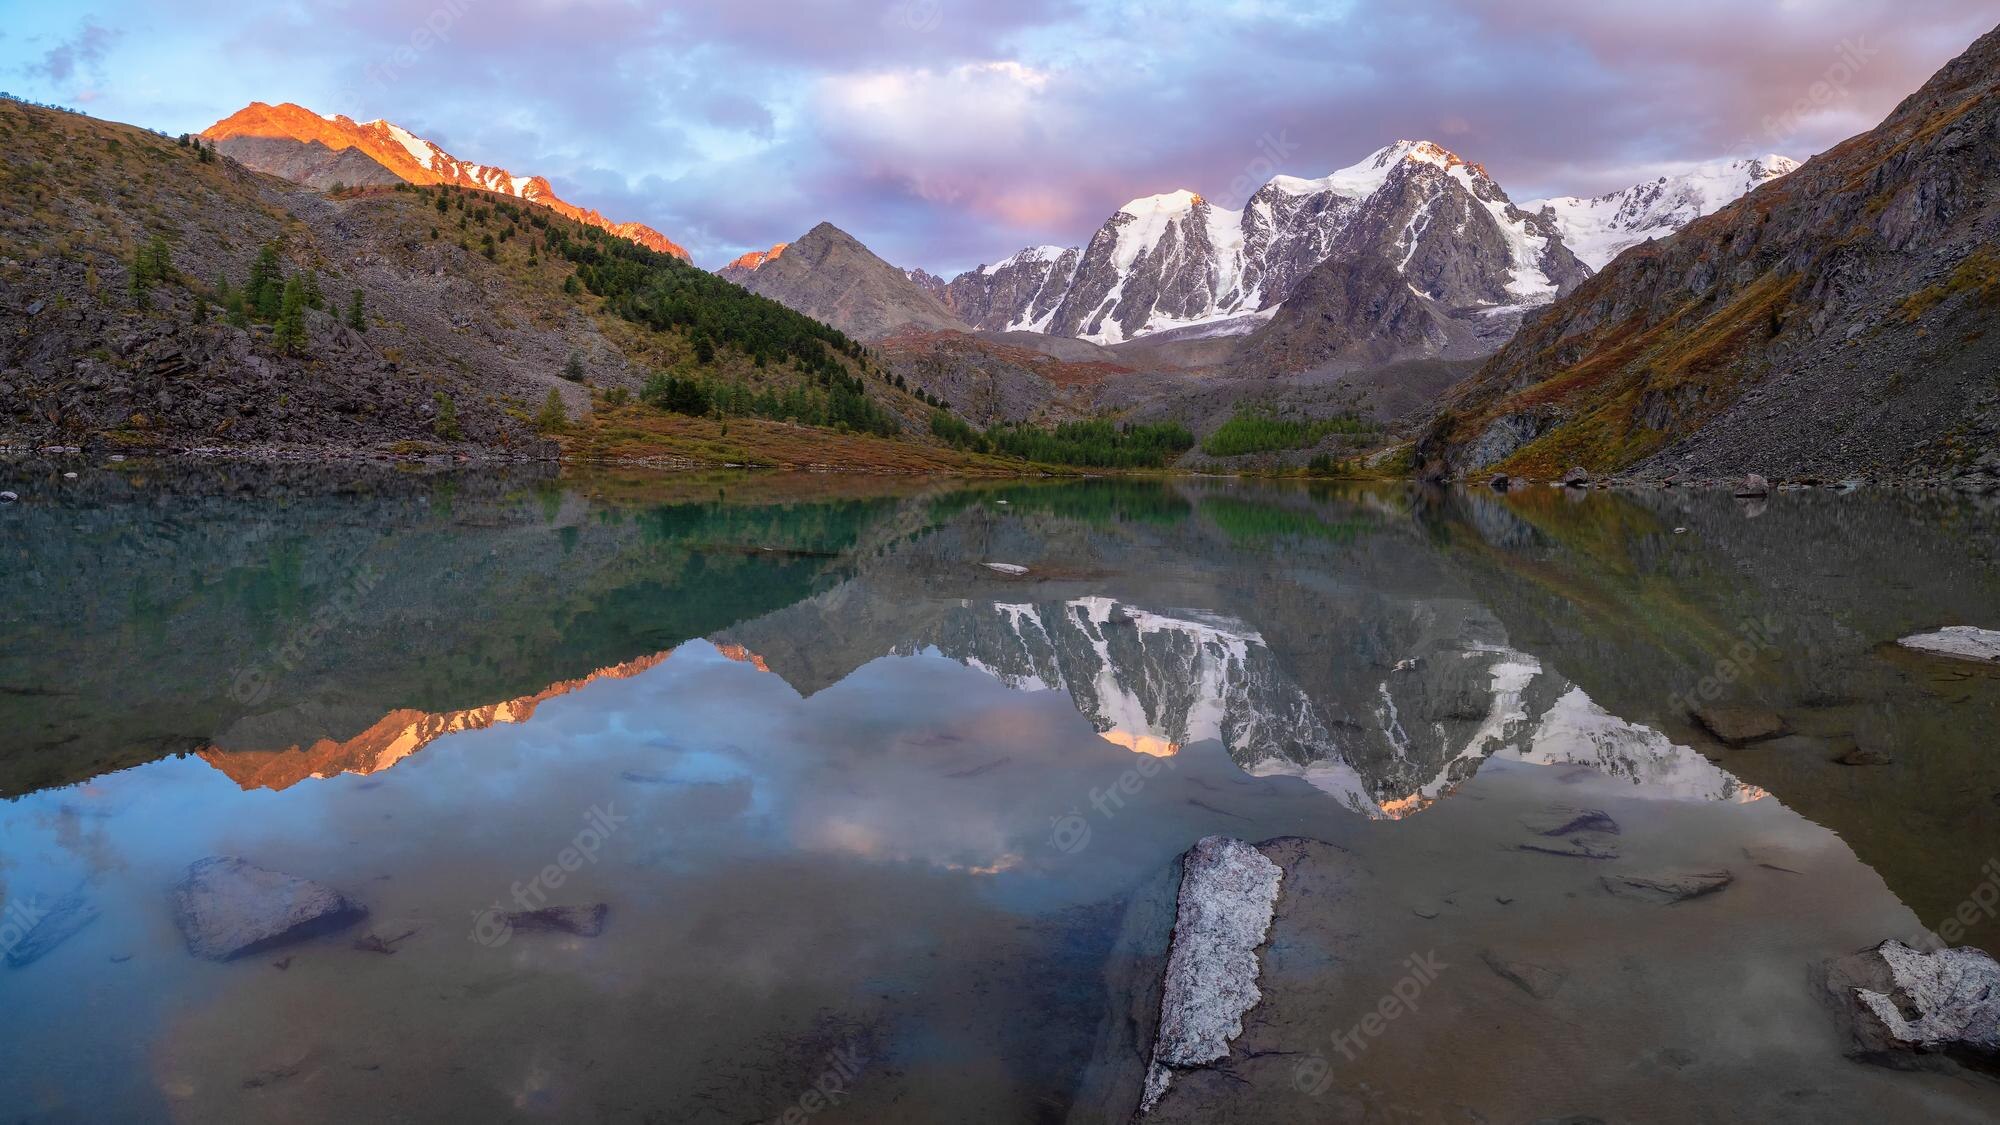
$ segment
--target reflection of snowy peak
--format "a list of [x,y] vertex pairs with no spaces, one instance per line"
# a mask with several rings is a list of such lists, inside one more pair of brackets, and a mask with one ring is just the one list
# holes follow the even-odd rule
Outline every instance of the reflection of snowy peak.
[[1311,753],[1329,740],[1305,694],[1279,670],[1261,636],[1238,621],[1195,614],[1167,615],[1127,607],[1107,598],[1083,598],[1061,603],[972,606],[944,629],[936,645],[946,656],[988,673],[1017,690],[1064,690],[1105,739],[1139,752],[1167,756],[1192,741],[1219,740],[1236,757]]
[[1240,621],[1185,611],[1158,614],[1095,596],[1049,604],[971,603],[954,612],[931,647],[1020,691],[1065,691],[1104,739],[1138,752],[1168,756],[1190,742],[1216,740],[1249,774],[1299,776],[1352,810],[1374,817],[1401,818],[1447,796],[1495,755],[1535,765],[1582,765],[1634,784],[1637,796],[1691,800],[1751,799],[1760,794],[1651,728],[1625,722],[1596,706],[1580,688],[1547,671],[1535,657],[1492,643],[1450,641],[1382,677],[1372,690],[1346,694],[1360,705],[1310,697],[1282,668],[1260,634]]

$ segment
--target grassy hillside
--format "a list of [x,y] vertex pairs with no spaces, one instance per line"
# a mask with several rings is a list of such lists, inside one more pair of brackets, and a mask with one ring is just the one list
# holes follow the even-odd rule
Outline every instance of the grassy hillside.
[[465,449],[544,456],[604,398],[635,398],[667,377],[730,390],[725,404],[788,421],[861,430],[927,444],[929,407],[895,387],[861,347],[834,330],[679,261],[539,209],[478,191],[401,185],[324,193],[251,172],[196,145],[76,114],[0,100],[0,444],[105,444],[147,448],[272,447],[411,452]]

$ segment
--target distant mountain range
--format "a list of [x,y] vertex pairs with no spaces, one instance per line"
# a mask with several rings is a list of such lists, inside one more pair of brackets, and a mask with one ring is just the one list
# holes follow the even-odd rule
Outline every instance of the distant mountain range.
[[360,123],[341,115],[324,115],[291,103],[273,105],[257,102],[213,124],[200,135],[215,142],[217,150],[252,168],[324,190],[337,182],[352,187],[393,183],[444,184],[479,189],[516,197],[659,251],[689,260],[688,252],[655,229],[635,222],[613,222],[596,211],[574,205],[556,196],[547,178],[514,174],[505,169],[461,160],[434,143],[384,119]]
[[870,341],[918,330],[1068,337],[1110,347],[1148,338],[1165,346],[1226,340],[1227,346],[1204,345],[1201,366],[1246,376],[1350,372],[1408,360],[1469,361],[1491,354],[1511,336],[1524,314],[1572,290],[1621,249],[1673,231],[1797,165],[1781,156],[1716,162],[1593,199],[1561,198],[1518,207],[1484,169],[1433,142],[1405,140],[1318,179],[1276,176],[1234,211],[1186,190],[1136,199],[1119,208],[1082,247],[1034,246],[947,280],[920,270],[897,270],[873,256],[865,277],[848,268],[860,243],[824,224],[801,242],[813,244],[836,233],[849,252],[829,266],[824,254],[802,262],[790,243],[740,257],[722,275]]

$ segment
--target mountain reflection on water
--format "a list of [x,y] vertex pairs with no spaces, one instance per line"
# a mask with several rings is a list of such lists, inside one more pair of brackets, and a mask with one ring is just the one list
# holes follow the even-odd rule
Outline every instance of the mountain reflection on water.
[[[1365,857],[1389,887],[1489,879],[1493,841],[1438,851],[1521,801],[1624,801],[1619,817],[1670,839],[1816,840],[1830,830],[1851,869],[1813,878],[1814,915],[1770,899],[1822,933],[1907,910],[1933,928],[1965,901],[2000,846],[2000,678],[1993,670],[1899,651],[1894,638],[1943,624],[2000,624],[2000,514],[1967,500],[1784,492],[1757,510],[1713,494],[1423,493],[1399,487],[1315,489],[1200,481],[958,486],[788,478],[550,478],[534,473],[361,474],[331,487],[301,470],[129,469],[38,489],[0,516],[0,549],[23,596],[6,605],[1,660],[0,879],[14,896],[129,888],[95,933],[112,957],[173,944],[152,908],[175,863],[251,844],[373,888],[378,913],[444,939],[393,957],[413,996],[514,987],[463,973],[462,916],[547,859],[542,843],[612,786],[643,824],[593,878],[617,911],[686,959],[683,988],[722,1028],[664,1084],[732,1112],[758,1112],[758,1078],[714,1079],[719,1053],[794,1067],[760,1019],[825,1021],[854,997],[926,997],[817,1034],[866,1038],[921,1026],[937,1057],[900,1051],[901,1094],[930,1106],[925,1066],[962,1074],[938,1042],[1000,1053],[991,1119],[1074,1098],[1106,1000],[1104,966],[1139,886],[1202,832],[1322,835]],[[153,1076],[142,1093],[106,1093],[100,1112],[234,1113],[233,1091],[179,1094],[187,1075],[278,1031],[278,1012],[224,978],[192,976],[163,955],[135,995],[160,1005],[104,1057]],[[1702,702],[1768,708],[1792,733],[1746,749],[1721,746],[1688,716]],[[610,994],[650,995],[656,952],[630,963],[570,942],[561,955]],[[67,949],[0,982],[32,1000],[96,982]],[[89,1106],[77,1075],[48,1088],[0,1085],[0,1092]],[[415,1034],[458,1029],[448,1008],[400,1011]],[[748,974],[748,993],[704,992],[702,972]],[[1851,767],[1836,760],[1858,745],[1890,752],[1890,765]],[[822,973],[797,959],[826,942],[850,942]],[[36,1051],[104,1033],[66,1020]],[[1094,829],[1086,865],[1052,824]],[[529,1080],[519,1105],[571,1105]],[[1967,942],[2000,949],[2000,930],[1978,918]],[[1061,1029],[1030,1045],[1024,1023],[1045,1014]],[[820,936],[796,949],[775,935],[786,926]],[[957,1013],[1000,993],[984,1024]],[[699,967],[737,945],[746,964]]]

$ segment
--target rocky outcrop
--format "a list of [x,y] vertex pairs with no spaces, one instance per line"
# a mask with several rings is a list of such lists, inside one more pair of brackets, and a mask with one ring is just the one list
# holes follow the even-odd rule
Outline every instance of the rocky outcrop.
[[[1461,475],[1491,467],[1543,478],[1578,460],[1598,471],[1633,468],[1648,474],[1837,476],[1851,474],[1946,476],[2000,439],[2000,406],[1989,388],[2000,347],[2000,191],[2000,31],[1989,32],[1878,125],[1663,241],[1632,248],[1525,328],[1449,400],[1417,449],[1436,472]],[[1521,429],[1518,445],[1486,441],[1503,419],[1550,412],[1556,423]]]
[[[445,184],[494,192],[543,206],[567,217],[687,261],[688,252],[651,227],[629,222],[612,222],[598,212],[573,205],[557,196],[548,180],[540,176],[519,176],[501,168],[464,161],[427,140],[383,119],[360,123],[342,115],[323,115],[292,103],[273,105],[257,102],[221,120],[202,132],[221,152],[255,169],[305,183],[328,175],[319,151],[354,150],[396,179],[413,184]],[[372,177],[359,182],[385,182]]]
[[1898,641],[1899,646],[1916,651],[1987,663],[2000,662],[2000,631],[1970,626],[1950,626],[1933,632],[1905,637]]
[[850,235],[828,223],[821,223],[802,237],[762,256],[745,256],[719,274],[749,290],[830,325],[861,341],[875,341],[902,330],[964,329],[938,298],[920,288],[906,273],[882,260]]
[[223,961],[334,931],[354,923],[366,914],[366,909],[325,884],[259,867],[236,857],[211,857],[192,864],[186,878],[172,891],[173,916],[193,956]]
[[1282,878],[1281,868],[1256,848],[1241,841],[1215,835],[1201,840],[1185,854],[1174,933],[1165,975],[1158,1032],[1139,1108],[1140,1114],[1150,1111],[1167,1091],[1175,1069],[1208,1065],[1228,1056],[1230,1042],[1242,1032],[1242,1016],[1260,1000],[1258,950],[1269,929]]
[[1845,1052],[1855,1059],[1899,1068],[1934,1067],[1955,1059],[1990,1066],[2000,1052],[2000,964],[1982,950],[1966,947],[1923,952],[1891,939],[1876,947],[1816,966],[1812,973],[1846,1038]]

